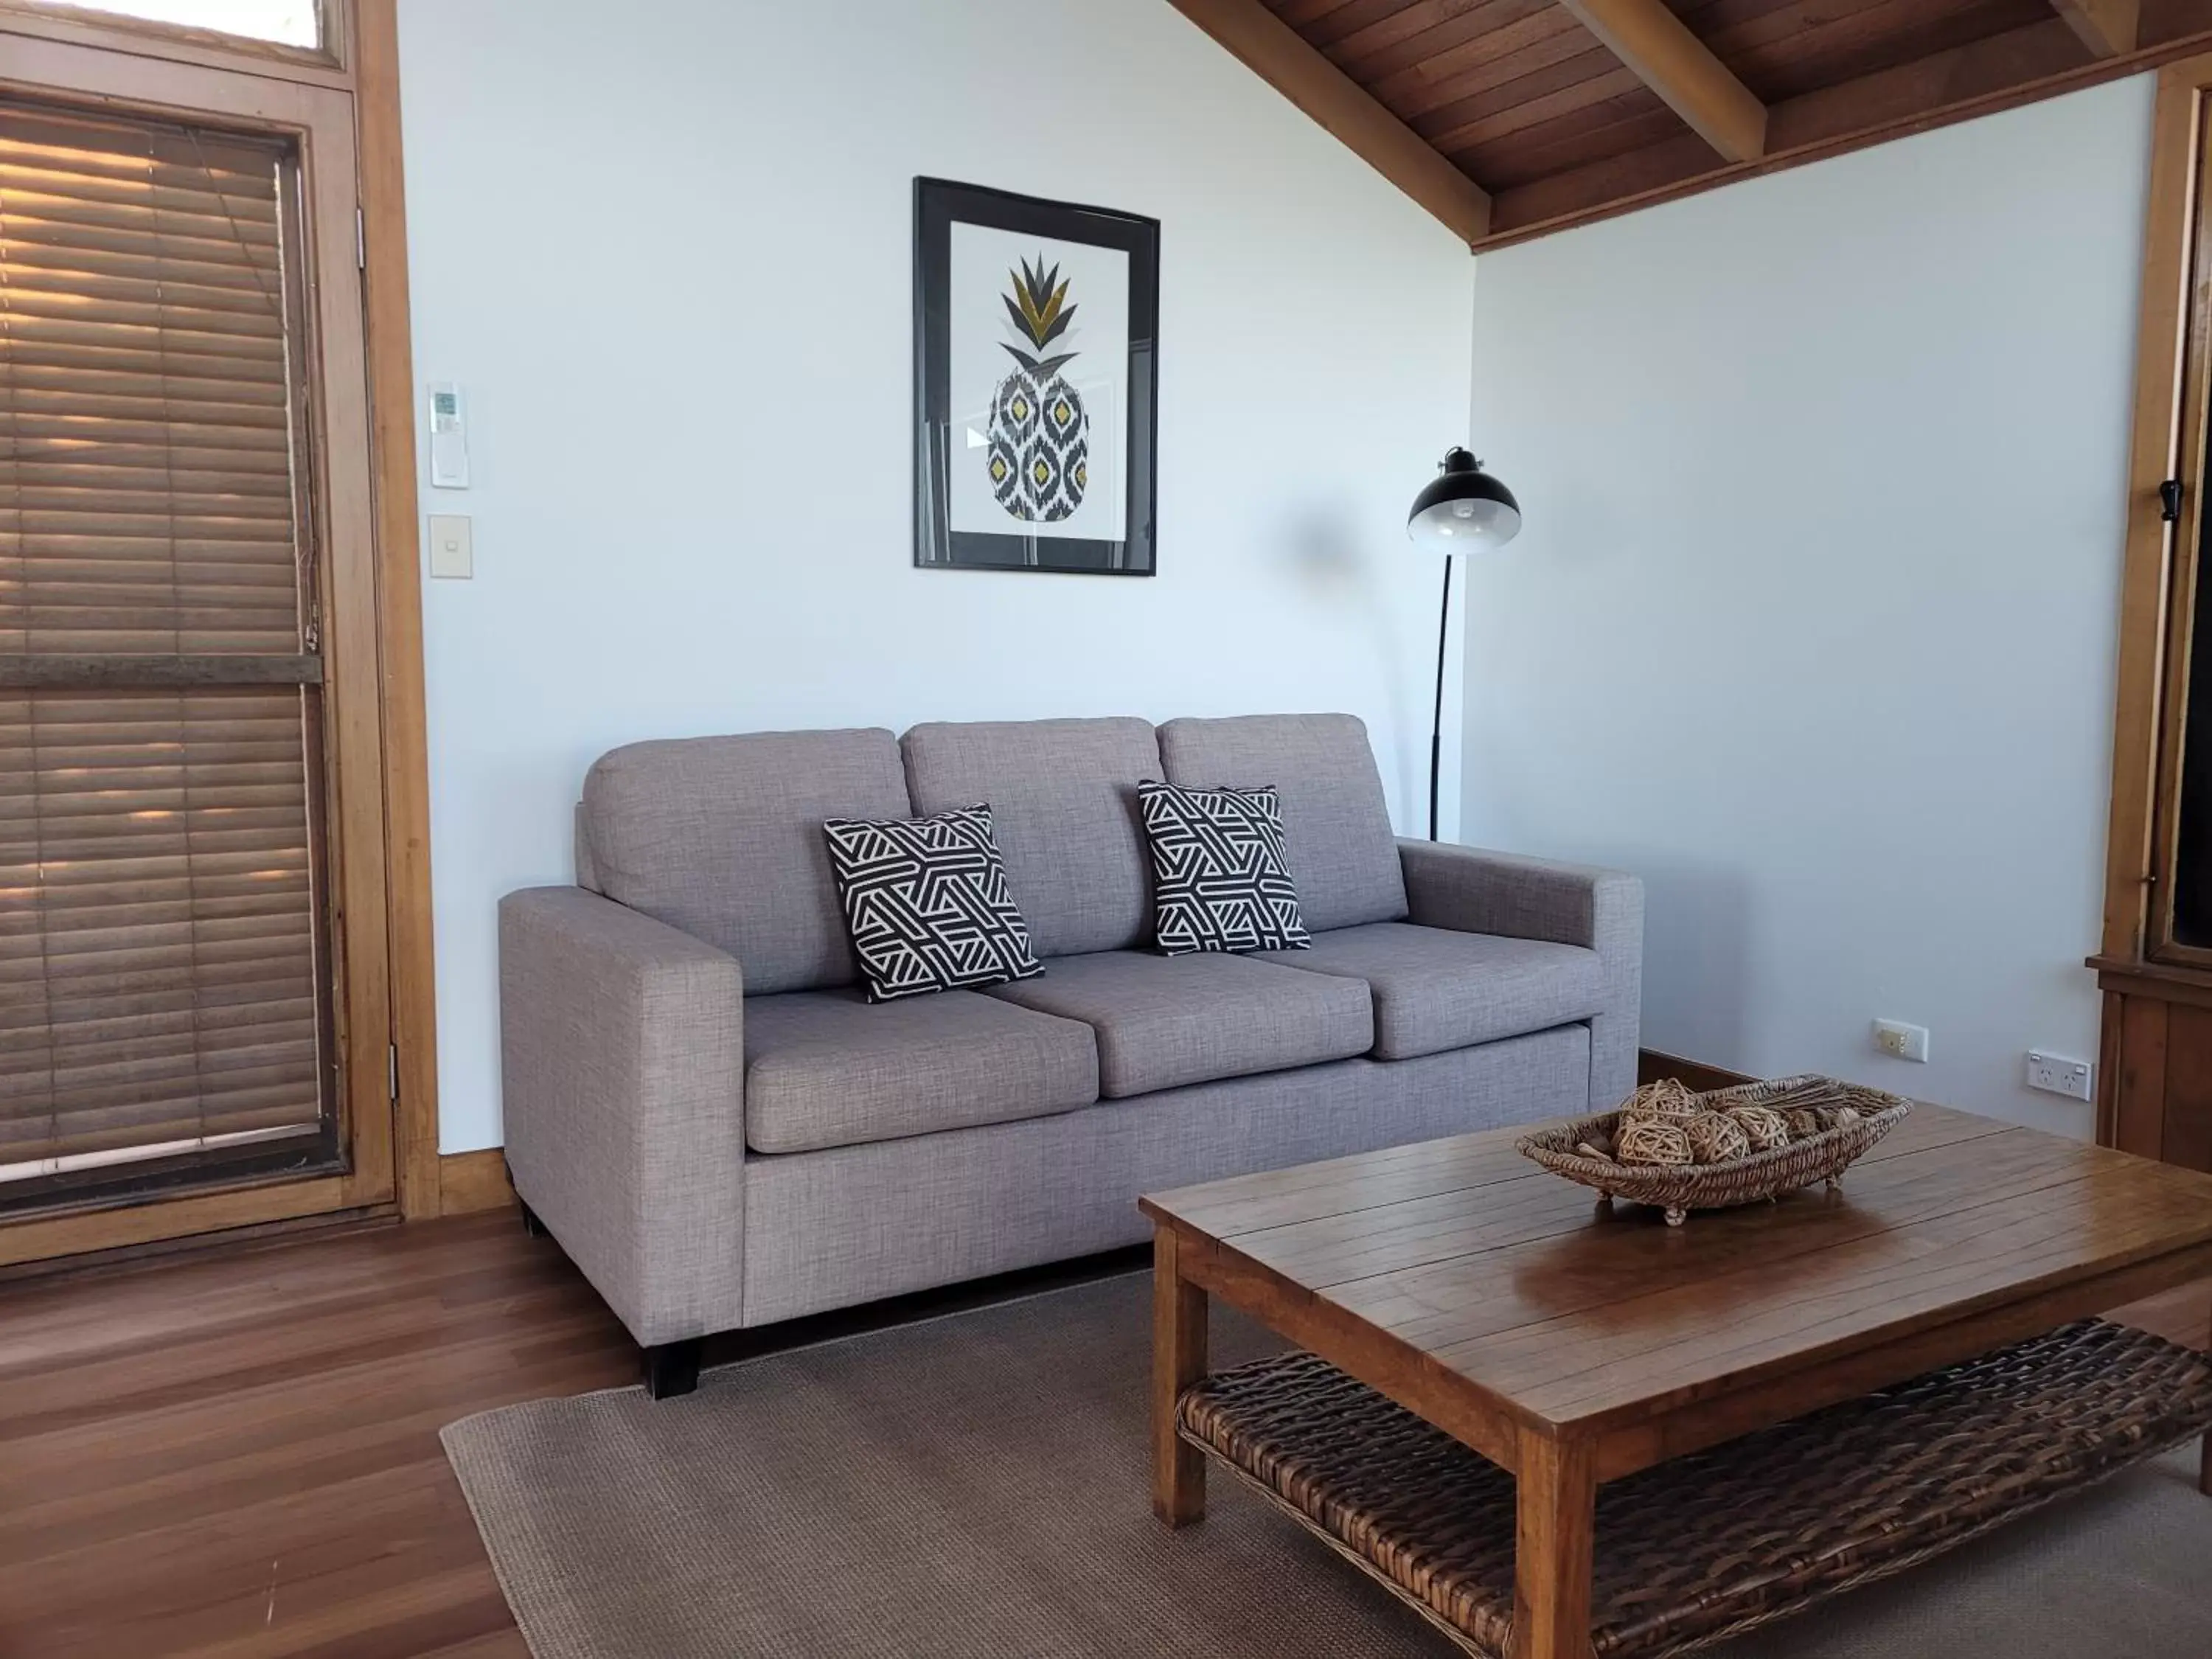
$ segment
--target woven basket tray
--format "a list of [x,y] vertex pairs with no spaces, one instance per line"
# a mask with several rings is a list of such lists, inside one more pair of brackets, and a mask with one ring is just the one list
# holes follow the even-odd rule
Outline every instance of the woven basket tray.
[[1696,1097],[1709,1110],[1756,1104],[1782,1109],[1852,1107],[1860,1119],[1782,1146],[1721,1163],[1688,1165],[1634,1164],[1595,1158],[1576,1151],[1596,1130],[1612,1138],[1623,1115],[1619,1110],[1572,1121],[1526,1137],[1518,1143],[1518,1151],[1547,1170],[1606,1195],[1664,1208],[1668,1224],[1680,1225],[1692,1210],[1727,1207],[1768,1200],[1817,1183],[1838,1184],[1844,1171],[1909,1115],[1910,1103],[1900,1097],[1830,1079],[1809,1075],[1741,1085]]
[[[1675,1659],[1909,1568],[2202,1433],[2212,1424],[2212,1358],[2102,1321],[2090,1321],[1656,1466],[1598,1489],[1590,1644],[1595,1659]],[[1211,1376],[1180,1396],[1178,1431],[1480,1659],[1500,1659],[1514,1651],[1516,1494],[1513,1475],[1311,1355],[1289,1353]],[[2087,1644],[2049,1649],[2095,1659],[2111,1652],[2089,1633]],[[1888,1650],[1901,1659],[1928,1659],[1910,1637]]]

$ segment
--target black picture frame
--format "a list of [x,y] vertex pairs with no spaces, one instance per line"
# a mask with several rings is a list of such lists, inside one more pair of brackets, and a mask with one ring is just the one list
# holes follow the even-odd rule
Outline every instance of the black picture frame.
[[[1157,219],[919,176],[915,179],[915,565],[933,569],[989,569],[1130,576],[1157,574],[1158,341],[1159,222]],[[1121,250],[1128,255],[1128,347],[1125,476],[1127,493],[1121,540],[951,529],[949,508],[952,437],[950,409],[950,264],[951,228],[955,222]]]

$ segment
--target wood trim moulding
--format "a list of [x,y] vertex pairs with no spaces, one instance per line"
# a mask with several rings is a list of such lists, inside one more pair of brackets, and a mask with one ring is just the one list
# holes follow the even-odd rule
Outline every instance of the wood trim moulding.
[[1483,240],[1491,227],[1491,197],[1263,4],[1261,0],[1170,0],[1177,10],[1469,245]]
[[2133,51],[2137,44],[2140,23],[2140,0],[2051,0],[2054,7],[2092,52],[2101,58],[2119,56]]
[[2107,994],[2133,998],[2148,998],[2212,1009],[2212,971],[2144,961],[2099,956],[2088,958],[2088,965],[2097,973],[2099,988]]
[[1561,4],[1719,154],[1731,162],[1753,162],[1765,152],[1768,109],[1661,0],[1561,0]]
[[2159,486],[2171,477],[2191,483],[2184,452],[2185,355],[2197,301],[2192,271],[2206,91],[2212,87],[2212,54],[2170,64],[2160,71],[2155,108],[2138,326],[2115,699],[2113,756],[2100,968],[2142,957],[2147,950],[2156,851],[2156,797],[2160,765],[2172,578],[2177,537],[2164,520]]
[[256,1182],[179,1198],[21,1219],[0,1227],[0,1267],[126,1249],[269,1223],[323,1217],[342,1211],[373,1215],[380,1206],[359,1204],[356,1184],[343,1175],[305,1180]]
[[2106,58],[2088,57],[2070,25],[2054,13],[2049,19],[1899,66],[1778,102],[1768,108],[1765,153],[1755,161],[1715,166],[1712,148],[1694,133],[1496,193],[1490,234],[1476,246],[1478,253],[1704,191],[1733,182],[1845,153],[2154,68],[2212,49],[2212,0],[2158,0],[2133,51]]
[[2180,398],[2167,476],[2179,485],[2182,507],[2165,543],[2161,678],[2156,694],[2156,761],[2149,796],[2151,842],[2142,948],[2144,955],[2203,968],[2203,952],[2175,945],[2173,884],[2179,874],[2184,744],[2196,641],[2197,595],[2208,552],[2202,506],[2208,482],[2204,465],[2209,392],[2212,392],[2212,238],[2208,238],[2203,214],[2208,195],[2205,109],[2207,88],[2191,81],[2176,89],[2197,112],[2195,138],[2182,188],[2193,229],[2180,325]]
[[216,1231],[159,1237],[111,1248],[34,1256],[0,1265],[0,1286],[61,1279],[85,1279],[133,1269],[143,1263],[216,1254],[238,1254],[282,1245],[308,1236],[337,1237],[397,1226],[398,1218],[392,1205],[380,1204],[243,1224]]
[[412,364],[396,0],[353,0],[357,119],[383,700],[388,938],[392,965],[391,1040],[396,1051],[395,1147],[398,1199],[403,1217],[435,1216],[443,1207],[437,1144],[439,1114],[430,865],[428,764]]
[[509,1177],[501,1148],[495,1147],[479,1151],[445,1155],[437,1158],[436,1168],[440,1201],[438,1213],[451,1215],[471,1213],[519,1204]]

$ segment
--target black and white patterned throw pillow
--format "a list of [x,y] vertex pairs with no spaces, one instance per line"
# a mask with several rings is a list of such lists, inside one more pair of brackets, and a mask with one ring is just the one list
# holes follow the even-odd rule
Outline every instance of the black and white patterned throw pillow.
[[1148,781],[1138,785],[1141,817],[1148,838],[1155,878],[1157,941],[1164,954],[1306,948],[1310,943],[1285,854],[1285,836],[1274,788],[1194,789]]
[[884,1001],[934,991],[1003,983],[1042,974],[1024,918],[1011,896],[1001,855],[994,838],[992,811],[987,804],[914,820],[828,820],[823,825],[833,874],[871,1001]]

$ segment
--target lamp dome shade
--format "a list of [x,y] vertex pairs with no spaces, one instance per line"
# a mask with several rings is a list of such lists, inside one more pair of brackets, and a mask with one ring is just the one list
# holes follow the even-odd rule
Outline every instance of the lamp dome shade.
[[1438,476],[1423,489],[1413,502],[1407,521],[1408,536],[1418,544],[1443,553],[1503,545],[1518,534],[1522,520],[1516,500],[1504,484],[1482,470],[1482,464],[1466,449],[1455,447],[1446,454]]

